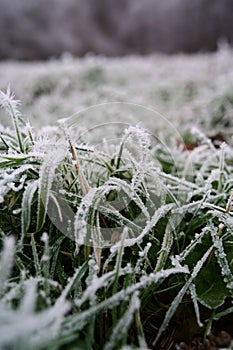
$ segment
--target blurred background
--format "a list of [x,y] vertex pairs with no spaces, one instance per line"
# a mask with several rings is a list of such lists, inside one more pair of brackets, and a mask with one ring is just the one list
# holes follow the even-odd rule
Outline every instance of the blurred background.
[[64,52],[68,52],[75,56],[83,56],[89,53],[107,56],[119,56],[131,54],[148,54],[154,52],[159,52],[171,54],[183,52],[187,53],[213,51],[218,48],[219,42],[224,41],[231,45],[233,41],[233,0],[227,0],[0,0],[0,59],[32,60],[45,59],[53,57],[60,57]]

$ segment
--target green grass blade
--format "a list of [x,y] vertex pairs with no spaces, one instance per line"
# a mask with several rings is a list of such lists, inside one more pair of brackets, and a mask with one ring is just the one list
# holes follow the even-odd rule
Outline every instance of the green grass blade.
[[38,187],[38,182],[37,180],[29,183],[28,184],[23,194],[22,200],[22,204],[21,223],[21,227],[22,241],[24,236],[27,232],[32,218],[31,217],[31,211],[33,199],[36,191],[37,191]]

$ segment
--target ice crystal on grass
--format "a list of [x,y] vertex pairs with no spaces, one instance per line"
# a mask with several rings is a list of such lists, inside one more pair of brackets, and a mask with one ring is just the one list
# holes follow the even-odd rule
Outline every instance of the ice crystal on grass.
[[121,342],[123,343],[128,331],[129,327],[133,320],[134,313],[140,308],[140,301],[138,296],[138,292],[135,292],[132,296],[131,300],[130,301],[128,309],[118,322],[115,327],[111,335],[109,342],[105,345],[104,349],[107,350],[111,350],[115,349],[117,345]]
[[9,277],[11,272],[11,268],[13,267],[13,258],[15,250],[15,241],[12,235],[11,237],[7,237],[4,241],[3,251],[1,252],[0,259],[0,298],[4,293],[5,283]]
[[[205,87],[201,71],[199,78],[190,73],[193,80],[202,80],[195,102],[188,102],[173,80],[169,89],[165,81],[162,88],[169,90],[171,100],[167,102],[167,108],[172,108],[181,135],[172,128],[165,128],[171,124],[153,111],[153,118],[138,118],[139,105],[126,114],[119,110],[120,104],[92,108],[85,114],[68,118],[59,125],[33,131],[31,124],[23,119],[9,90],[0,95],[1,106],[10,114],[13,129],[0,127],[0,251],[0,348],[35,349],[85,349],[150,348],[164,340],[164,329],[169,330],[170,321],[175,322],[184,303],[194,315],[199,326],[210,328],[214,309],[218,318],[233,312],[229,304],[232,298],[232,230],[231,193],[233,186],[233,155],[230,131],[223,127],[225,143],[216,143],[216,130],[212,123],[212,112],[220,113],[215,102],[214,89]],[[79,100],[79,110],[105,95],[107,101],[111,93],[124,99],[123,95],[105,85],[102,92],[98,90],[77,94],[77,81],[73,81],[74,88],[64,99],[60,79],[54,79],[54,96],[39,96],[29,104],[37,116],[48,118],[48,111],[57,118],[73,112]],[[134,74],[127,58],[122,68],[141,87],[143,104],[162,97],[160,80],[150,80],[150,89]],[[81,86],[88,77],[81,72],[84,64],[87,74],[94,64],[84,60],[77,69],[76,78],[82,75]],[[150,59],[146,69],[138,58],[130,60],[153,76],[154,60]],[[211,82],[221,96],[232,87],[230,83],[223,89],[218,79]],[[116,84],[113,71],[107,64],[105,78]],[[40,74],[37,70],[35,81],[30,86],[38,91]],[[136,96],[133,82],[127,89],[127,96]],[[194,142],[191,146],[183,133],[184,127]],[[192,130],[189,122],[194,120],[194,112],[198,126]],[[52,62],[54,77],[60,62]],[[117,62],[109,61],[110,65],[120,71]],[[213,125],[206,132],[200,125]],[[122,123],[105,123],[119,118]],[[184,78],[177,75],[176,80],[182,83]],[[169,62],[166,71],[174,68]],[[207,115],[205,122],[198,115]]]
[[[217,235],[216,232],[212,231],[212,238],[215,250],[215,254],[218,262],[221,269],[221,274],[222,272],[224,282],[225,282],[227,287],[232,295],[233,293],[233,288],[232,290],[233,284],[233,275],[229,265],[229,263],[227,259],[227,255],[224,249],[222,238]],[[224,226],[225,225],[221,224],[220,225],[220,229],[222,228],[223,230]]]
[[200,312],[197,298],[197,294],[195,284],[192,283],[190,286],[190,292],[193,303],[196,316],[197,323],[200,328],[203,327],[203,323],[201,321],[200,316]]

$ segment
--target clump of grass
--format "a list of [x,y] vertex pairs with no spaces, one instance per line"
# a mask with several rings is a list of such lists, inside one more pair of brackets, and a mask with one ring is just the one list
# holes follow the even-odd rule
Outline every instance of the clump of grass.
[[[108,144],[108,151],[97,149],[92,145],[69,139],[60,127],[51,130],[34,133],[30,123],[25,121],[20,114],[17,104],[8,89],[7,93],[0,92],[0,105],[8,111],[13,123],[14,131],[1,127],[0,152],[0,214],[1,218],[0,239],[1,254],[0,262],[0,349],[110,349],[159,348],[161,339],[167,348],[173,343],[188,339],[181,338],[180,330],[183,326],[179,318],[184,304],[192,320],[190,328],[202,330],[204,339],[215,321],[232,313],[233,275],[232,259],[233,231],[231,206],[233,182],[233,148],[225,143],[218,148],[203,134],[197,130],[189,131],[199,138],[199,144],[190,151],[178,146],[174,149],[177,140],[172,140],[170,148],[160,144],[152,145],[147,131],[138,126],[129,126],[118,145]],[[172,339],[166,332],[173,335]]]

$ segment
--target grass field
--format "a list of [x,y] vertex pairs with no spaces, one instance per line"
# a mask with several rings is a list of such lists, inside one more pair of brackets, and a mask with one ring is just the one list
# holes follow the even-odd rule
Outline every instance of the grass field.
[[[0,67],[0,103],[1,107],[0,148],[0,350],[81,349],[195,349],[179,343],[190,344],[198,334],[200,344],[196,349],[231,348],[233,333],[232,323],[233,269],[233,218],[232,213],[233,177],[233,53],[228,47],[214,54],[139,57],[115,59],[97,58],[74,59],[66,55],[62,60],[36,63],[1,62]],[[228,332],[224,341],[221,331]]]

